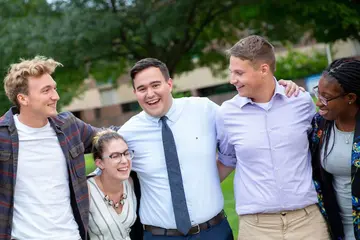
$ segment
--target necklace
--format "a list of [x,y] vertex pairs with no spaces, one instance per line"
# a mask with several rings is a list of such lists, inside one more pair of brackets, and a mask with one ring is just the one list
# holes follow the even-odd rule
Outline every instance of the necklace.
[[100,175],[99,180],[103,190],[101,191],[103,191],[105,195],[103,199],[105,202],[106,203],[110,206],[114,207],[115,209],[119,208],[120,205],[124,205],[126,198],[127,200],[127,195],[126,193],[122,193],[122,194],[119,201],[117,202],[116,202],[111,199],[110,199],[109,195],[105,194],[105,192],[103,188],[103,184],[101,180],[101,176]]
[[[342,132],[345,140],[345,143],[348,144],[350,143],[350,139],[352,135],[354,132],[355,131],[349,132],[351,133],[343,131],[339,129],[341,126],[340,124],[339,128],[337,127],[335,123],[334,124],[336,129],[340,132]],[[339,126],[339,121],[338,124]],[[346,135],[344,134],[347,133]]]
[[350,140],[350,138],[352,135],[352,133],[350,133],[347,137],[347,139],[345,136],[345,143],[348,144],[349,144]]
[[113,208],[117,208],[121,205],[124,205],[125,201],[127,198],[127,194],[125,193],[123,193],[119,201],[117,202],[114,201],[110,199],[111,198],[107,195],[104,196],[104,201],[110,206],[115,207]]

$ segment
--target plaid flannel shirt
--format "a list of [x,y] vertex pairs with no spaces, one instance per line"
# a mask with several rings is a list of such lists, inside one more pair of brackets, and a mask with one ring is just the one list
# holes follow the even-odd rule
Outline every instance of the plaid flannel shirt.
[[[84,154],[91,151],[93,135],[96,134],[97,129],[73,116],[70,112],[59,113],[56,117],[49,118],[50,125],[55,131],[66,159],[69,176],[69,181],[71,205],[75,219],[79,227],[79,231],[82,239],[87,239],[87,234],[89,207],[89,202],[88,189],[86,179]],[[13,107],[4,115],[0,119],[0,240],[10,240],[11,238],[14,198],[14,191],[15,187],[18,162],[19,140],[13,117],[14,114],[18,113],[18,109]]]

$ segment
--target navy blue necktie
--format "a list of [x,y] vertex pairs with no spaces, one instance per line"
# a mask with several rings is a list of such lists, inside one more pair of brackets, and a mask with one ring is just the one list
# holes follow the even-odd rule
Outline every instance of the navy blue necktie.
[[171,193],[173,207],[177,229],[186,236],[191,227],[191,223],[187,206],[183,184],[181,172],[178,157],[175,143],[173,135],[171,130],[167,124],[167,116],[161,117],[162,125],[162,137],[167,169],[169,182]]

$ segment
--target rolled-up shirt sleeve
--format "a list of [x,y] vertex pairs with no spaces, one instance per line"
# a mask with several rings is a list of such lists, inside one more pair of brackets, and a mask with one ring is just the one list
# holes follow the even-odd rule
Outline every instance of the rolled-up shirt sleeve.
[[216,117],[216,126],[217,140],[218,160],[224,165],[228,167],[232,167],[235,168],[236,166],[236,160],[237,162],[234,146],[230,143],[228,134],[224,126],[224,122],[221,109],[220,108],[217,112]]

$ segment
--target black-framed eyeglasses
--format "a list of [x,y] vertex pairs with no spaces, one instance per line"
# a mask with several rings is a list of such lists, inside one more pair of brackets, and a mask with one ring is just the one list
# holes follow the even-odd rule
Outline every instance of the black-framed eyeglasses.
[[346,95],[348,94],[346,93],[344,93],[338,96],[330,98],[326,98],[319,94],[318,87],[319,86],[315,86],[313,89],[314,94],[316,98],[320,100],[320,102],[326,106],[328,106],[328,102],[332,101],[333,100],[337,99]]
[[111,159],[114,163],[118,163],[117,164],[122,162],[124,158],[127,160],[132,160],[134,157],[134,151],[132,150],[127,150],[121,153],[119,152],[115,152],[111,153],[109,156],[103,156],[102,159]]

